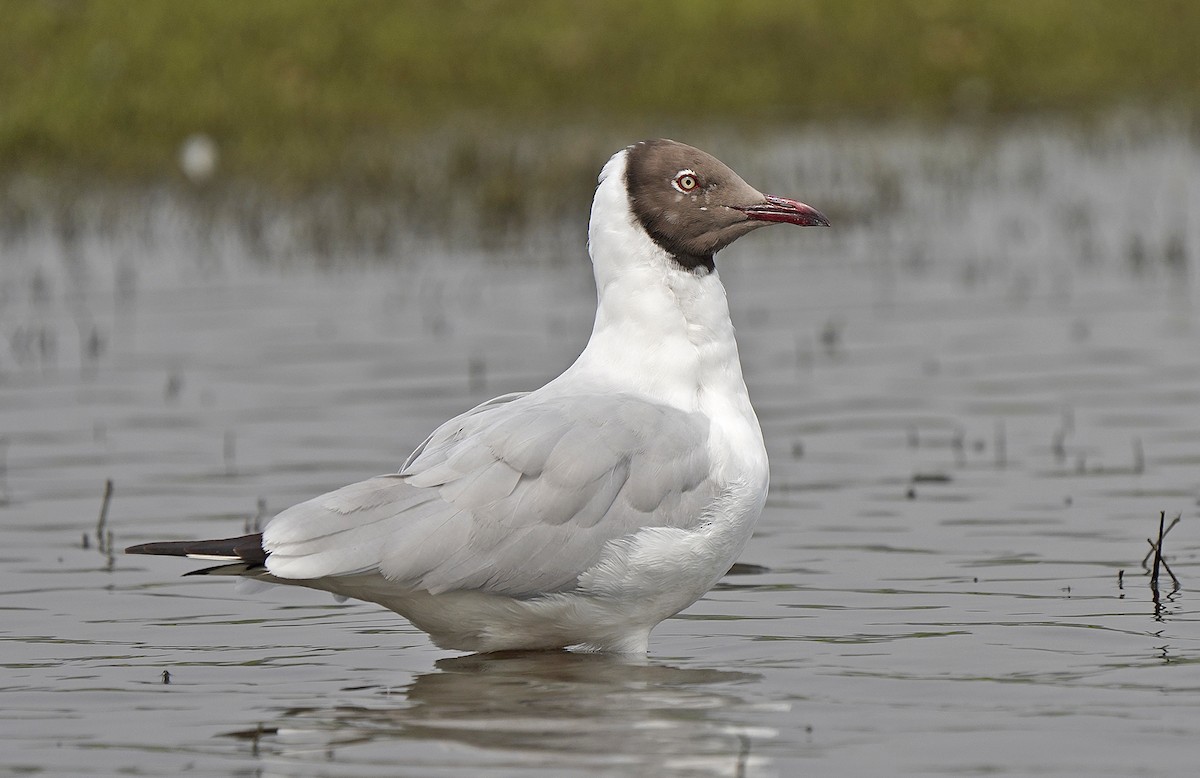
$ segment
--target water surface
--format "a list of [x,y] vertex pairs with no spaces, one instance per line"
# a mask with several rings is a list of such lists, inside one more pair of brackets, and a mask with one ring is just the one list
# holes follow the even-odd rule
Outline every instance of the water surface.
[[[143,540],[239,534],[265,512],[397,466],[438,422],[492,395],[539,385],[572,361],[590,330],[594,294],[580,245],[556,263],[498,264],[475,252],[447,251],[334,270],[281,269],[211,243],[162,245],[94,235],[71,255],[49,233],[8,243],[0,319],[0,424],[2,471],[0,770],[8,774],[381,775],[1191,775],[1200,743],[1200,636],[1194,590],[1200,577],[1200,320],[1195,312],[1197,225],[1184,205],[1200,196],[1200,163],[1185,141],[1085,143],[1035,134],[981,142],[854,145],[840,137],[781,143],[753,181],[820,205],[823,188],[840,202],[844,219],[835,231],[777,231],[748,237],[720,257],[746,371],[772,459],[772,495],[743,563],[702,601],[655,630],[645,663],[591,655],[466,656],[440,650],[400,618],[377,607],[287,588],[240,594],[230,580],[180,579],[186,563],[111,553]],[[1179,589],[1164,575],[1156,603],[1140,564],[1162,513],[1183,518],[1164,543]],[[115,490],[101,537],[96,528],[105,479]]]

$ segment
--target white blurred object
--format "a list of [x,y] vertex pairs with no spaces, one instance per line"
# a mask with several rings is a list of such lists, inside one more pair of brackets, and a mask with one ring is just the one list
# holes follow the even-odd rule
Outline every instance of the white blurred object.
[[187,137],[181,145],[179,155],[179,164],[184,174],[194,183],[202,183],[208,181],[216,171],[219,155],[216,143],[209,135],[198,133]]

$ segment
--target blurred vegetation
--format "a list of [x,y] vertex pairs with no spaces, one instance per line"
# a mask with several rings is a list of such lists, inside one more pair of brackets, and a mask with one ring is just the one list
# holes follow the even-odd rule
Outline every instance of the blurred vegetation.
[[180,144],[195,132],[211,136],[220,152],[219,176],[301,191],[320,181],[397,183],[396,148],[447,131],[486,138],[491,133],[566,126],[625,132],[624,140],[697,123],[743,124],[905,118],[993,122],[1037,112],[1089,118],[1121,104],[1194,111],[1200,104],[1200,3],[1189,0],[794,0],[790,2],[683,0],[528,0],[524,2],[424,0],[253,0],[0,0],[0,173],[80,173],[133,181],[177,176]]

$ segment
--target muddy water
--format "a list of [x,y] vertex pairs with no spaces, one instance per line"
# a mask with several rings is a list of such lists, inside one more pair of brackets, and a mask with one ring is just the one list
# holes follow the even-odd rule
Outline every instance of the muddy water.
[[[863,218],[880,191],[877,170],[831,139],[822,147],[859,176],[844,180],[823,173],[812,140],[788,148],[816,182],[803,191],[763,170],[764,185],[820,203],[820,188],[834,190],[849,221],[840,231],[756,234],[720,257],[749,383],[772,458],[772,497],[739,569],[696,606],[657,628],[645,663],[588,655],[463,656],[437,649],[404,621],[381,609],[295,589],[240,594],[231,581],[179,578],[187,564],[110,553],[141,540],[238,534],[265,512],[396,466],[437,422],[490,396],[537,385],[567,366],[588,335],[594,293],[581,255],[552,266],[498,267],[477,256],[444,253],[366,269],[279,271],[239,260],[220,273],[156,249],[96,240],[74,271],[46,237],[9,248],[0,321],[6,339],[0,359],[0,609],[0,770],[6,773],[194,775],[782,775],[957,774],[1192,775],[1200,749],[1200,627],[1194,590],[1200,577],[1200,340],[1195,222],[1172,216],[1173,203],[1200,197],[1197,154],[1184,145],[1082,147],[1054,137],[984,146],[973,164],[953,167],[958,146],[875,149],[907,181],[887,217]],[[1164,573],[1156,602],[1141,564],[1161,512],[1182,518],[1163,543],[1178,589]],[[1150,198],[1162,207],[1108,219],[1113,202]],[[104,527],[97,526],[105,479],[115,484]],[[947,183],[944,170],[976,170]]]

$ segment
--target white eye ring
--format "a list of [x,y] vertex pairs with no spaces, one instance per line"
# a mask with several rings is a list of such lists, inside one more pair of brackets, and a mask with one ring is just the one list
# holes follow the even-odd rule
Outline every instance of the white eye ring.
[[672,186],[678,191],[685,194],[689,194],[699,187],[699,183],[698,176],[691,169],[685,169],[678,172],[672,181]]

